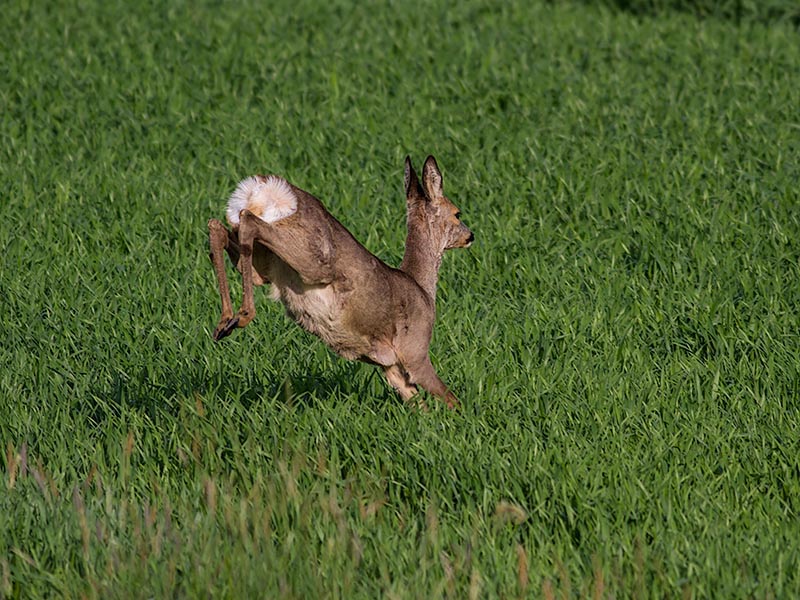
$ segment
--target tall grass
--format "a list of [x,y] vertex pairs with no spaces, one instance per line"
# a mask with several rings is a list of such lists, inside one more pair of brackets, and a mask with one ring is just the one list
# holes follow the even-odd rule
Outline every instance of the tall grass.
[[587,4],[599,4],[619,10],[624,10],[636,15],[665,17],[672,12],[684,12],[699,18],[709,18],[733,20],[739,24],[746,24],[754,22],[767,23],[779,22],[788,25],[800,26],[800,6],[790,0],[765,0],[761,1],[749,0],[599,0],[599,2],[587,2]]
[[[800,594],[800,416],[799,271],[800,41],[790,24],[702,20],[677,12],[653,19],[581,4],[442,2],[373,5],[301,0],[291,3],[75,3],[56,8],[38,2],[7,2],[0,25],[0,333],[0,596],[438,597],[789,597]],[[411,410],[395,397],[372,367],[343,361],[296,327],[259,291],[257,320],[219,345],[209,339],[220,308],[206,247],[206,220],[223,214],[225,197],[241,177],[271,171],[318,195],[367,247],[391,264],[399,263],[403,240],[402,159],[408,152],[418,161],[433,152],[444,172],[445,188],[477,235],[474,248],[445,256],[432,352],[435,365],[464,403],[458,412]]]

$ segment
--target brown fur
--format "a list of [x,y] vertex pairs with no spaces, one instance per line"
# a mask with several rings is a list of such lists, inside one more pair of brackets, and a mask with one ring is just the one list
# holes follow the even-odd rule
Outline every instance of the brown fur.
[[[272,284],[274,297],[281,300],[290,316],[303,328],[319,337],[344,358],[368,362],[382,367],[389,382],[406,401],[417,393],[417,385],[442,399],[452,408],[458,401],[436,374],[428,355],[435,317],[435,295],[439,269],[444,251],[451,248],[469,247],[473,239],[471,231],[460,221],[458,209],[443,195],[441,174],[434,158],[430,155],[424,164],[421,184],[408,157],[405,166],[408,230],[405,253],[400,269],[389,267],[363,247],[338,220],[334,218],[314,196],[298,188],[290,186],[297,198],[297,211],[272,223],[262,220],[246,209],[239,213],[239,223],[229,231],[218,219],[209,220],[210,255],[218,281],[222,304],[222,316],[213,336],[217,341],[231,333],[234,328],[246,326],[255,316],[253,285]],[[243,276],[243,301],[238,313],[233,314],[223,255],[224,249]]]

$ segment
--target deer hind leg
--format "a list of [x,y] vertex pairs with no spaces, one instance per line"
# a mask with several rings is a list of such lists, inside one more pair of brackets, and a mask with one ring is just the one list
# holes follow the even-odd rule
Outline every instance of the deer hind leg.
[[240,212],[238,235],[239,252],[240,256],[239,265],[243,280],[243,298],[239,311],[233,315],[226,326],[228,330],[245,327],[255,317],[256,311],[253,293],[253,255],[255,242],[261,244],[298,273],[302,281],[308,285],[318,285],[330,283],[335,278],[332,265],[333,251],[329,232],[323,224],[305,226],[286,226],[280,222],[289,217],[271,223],[263,220],[246,209]]
[[208,221],[209,235],[209,255],[217,278],[222,305],[220,320],[213,334],[213,340],[218,341],[230,333],[233,327],[229,326],[233,316],[233,312],[228,281],[225,270],[223,250],[227,252],[234,265],[238,262],[239,254],[239,249],[235,233],[230,232],[218,219],[212,219]]
[[427,391],[443,400],[450,409],[455,408],[458,404],[458,400],[439,377],[435,371],[428,354],[408,365],[409,383],[418,385]]

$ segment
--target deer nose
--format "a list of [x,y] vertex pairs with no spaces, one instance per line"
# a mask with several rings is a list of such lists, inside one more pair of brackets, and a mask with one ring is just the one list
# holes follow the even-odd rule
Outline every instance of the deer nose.
[[471,244],[474,240],[474,233],[472,232],[470,232],[470,234],[467,240],[467,244]]

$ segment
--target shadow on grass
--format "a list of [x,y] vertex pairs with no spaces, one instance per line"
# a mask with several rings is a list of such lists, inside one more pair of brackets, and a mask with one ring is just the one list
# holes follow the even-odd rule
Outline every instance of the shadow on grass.
[[[194,363],[189,370],[174,371],[154,379],[145,367],[133,374],[117,371],[109,383],[94,385],[90,405],[84,405],[90,419],[98,424],[110,418],[119,418],[126,409],[140,410],[154,419],[158,413],[177,415],[186,404],[185,399],[194,397],[204,401],[212,397],[224,402],[236,402],[247,409],[266,404],[281,404],[294,410],[307,410],[322,403],[333,404],[355,397],[369,399],[374,402],[399,401],[387,384],[384,391],[377,395],[372,384],[373,377],[382,377],[376,368],[341,359],[334,362],[332,369],[293,367],[273,376],[262,370],[231,373]],[[370,369],[366,375],[362,369]]]

